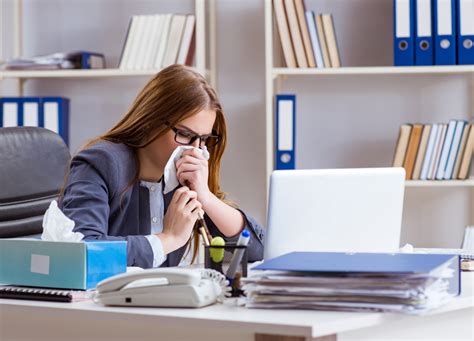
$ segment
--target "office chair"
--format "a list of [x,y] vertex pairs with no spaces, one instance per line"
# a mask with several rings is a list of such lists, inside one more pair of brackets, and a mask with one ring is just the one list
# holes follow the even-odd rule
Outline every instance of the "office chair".
[[34,127],[9,127],[0,129],[0,238],[7,238],[25,236],[41,233],[43,216],[51,201],[56,199],[64,183],[66,169],[70,160],[69,150],[60,136],[47,129]]

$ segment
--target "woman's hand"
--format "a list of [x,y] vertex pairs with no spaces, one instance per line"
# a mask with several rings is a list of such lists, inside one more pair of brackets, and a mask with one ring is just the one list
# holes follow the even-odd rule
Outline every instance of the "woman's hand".
[[208,179],[209,173],[208,166],[208,162],[200,152],[194,149],[190,149],[184,151],[180,159],[176,163],[178,181],[183,185],[188,186],[191,190],[196,192],[198,201],[204,204],[204,203],[208,201],[212,194],[209,189],[208,184]]
[[175,191],[175,192],[164,217],[163,227],[163,232],[156,235],[161,239],[165,253],[167,254],[181,247],[186,244],[190,237],[195,223],[199,216],[199,214],[203,214],[201,203],[197,199],[197,193],[191,190],[187,187],[181,187]]

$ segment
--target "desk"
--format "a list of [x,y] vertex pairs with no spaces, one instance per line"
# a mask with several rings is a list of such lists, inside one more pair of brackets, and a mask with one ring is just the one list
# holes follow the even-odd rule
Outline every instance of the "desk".
[[474,273],[462,272],[462,295],[441,308],[422,316],[411,316],[388,313],[359,313],[289,310],[269,310],[249,309],[234,306],[233,301],[200,309],[172,309],[105,307],[90,302],[64,303],[42,302],[0,299],[0,340],[46,339],[75,340],[81,339],[94,340],[153,340],[220,340],[224,341],[237,340],[336,340],[340,341],[359,340],[461,340],[474,341]]

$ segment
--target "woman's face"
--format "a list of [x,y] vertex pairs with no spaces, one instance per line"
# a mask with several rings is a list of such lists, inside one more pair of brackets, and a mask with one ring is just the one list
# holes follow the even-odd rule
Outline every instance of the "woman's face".
[[[192,116],[189,117],[177,123],[173,128],[175,128],[190,134],[207,135],[212,133],[212,129],[216,118],[216,114],[215,110],[205,109]],[[175,132],[171,129],[165,134],[154,141],[146,147],[149,155],[155,161],[155,165],[163,169],[172,153],[180,144],[175,141]],[[197,138],[191,146],[199,147],[200,140]]]

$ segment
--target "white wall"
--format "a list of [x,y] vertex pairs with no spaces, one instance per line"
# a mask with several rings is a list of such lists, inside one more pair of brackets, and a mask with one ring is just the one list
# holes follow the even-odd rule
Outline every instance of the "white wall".
[[[223,159],[222,172],[222,185],[224,190],[245,209],[261,222],[265,222],[264,117],[264,56],[263,3],[259,1],[223,0],[217,2],[217,61],[218,92],[227,117],[229,136],[229,144]],[[60,51],[86,50],[102,52],[106,54],[108,67],[115,67],[118,62],[129,19],[133,14],[172,13],[193,13],[195,1],[189,0],[132,0],[24,0],[24,55],[29,56]],[[62,80],[28,80],[25,95],[59,95],[71,98],[71,128],[70,137],[71,150],[76,151],[86,140],[104,132],[116,122],[127,109],[138,92],[147,81],[147,77],[137,78],[86,79]],[[8,57],[12,55],[11,18],[13,0],[3,0],[1,47],[0,56]],[[11,81],[2,83],[3,95],[13,94],[14,85]]]

